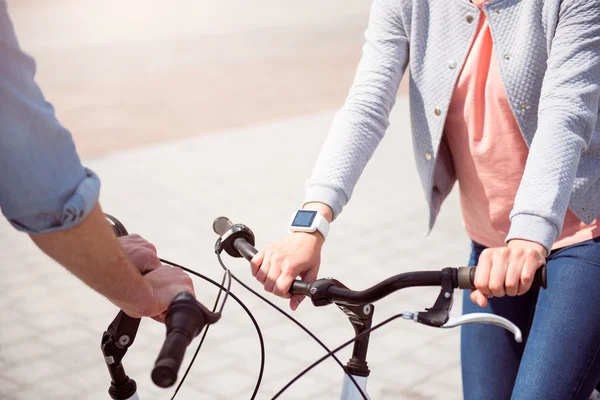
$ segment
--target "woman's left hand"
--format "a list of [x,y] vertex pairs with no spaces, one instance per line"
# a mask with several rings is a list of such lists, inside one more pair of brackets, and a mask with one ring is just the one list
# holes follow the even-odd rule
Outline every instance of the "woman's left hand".
[[530,289],[535,273],[540,267],[546,263],[545,259],[547,251],[543,246],[537,243],[523,240],[511,240],[507,247],[489,248],[484,250],[480,256],[476,271],[474,283],[477,289],[472,292],[470,296],[471,300],[483,308],[487,305],[488,297],[497,297],[522,295]]

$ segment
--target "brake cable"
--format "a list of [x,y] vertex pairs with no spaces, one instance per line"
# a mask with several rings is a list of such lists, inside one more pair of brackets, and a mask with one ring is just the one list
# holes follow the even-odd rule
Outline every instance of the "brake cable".
[[[344,366],[338,357],[314,334],[300,322],[269,300],[255,291],[238,278],[233,272],[230,277],[247,290],[266,303],[293,322],[305,332],[327,352],[326,357],[332,357],[347,375],[361,395],[364,400],[368,400],[368,398],[356,380],[353,375],[349,374],[344,368]],[[217,252],[217,257],[223,269],[228,271],[228,269],[223,262],[219,252]]]
[[[265,360],[265,348],[263,335],[259,325],[254,316],[242,301],[230,291],[232,273],[226,269],[223,282],[224,283],[220,284],[213,280],[195,271],[173,262],[160,258],[161,262],[181,269],[186,272],[202,279],[220,288],[213,310],[214,313],[221,294],[225,289],[225,296],[221,308],[221,312],[229,295],[237,302],[251,319],[257,333],[260,345],[261,359],[259,372],[251,400],[255,399],[261,384],[264,372]],[[179,391],[183,384],[194,363],[203,343],[207,333],[209,325],[207,325],[195,353],[186,370],[171,399],[173,400]],[[225,278],[229,277],[228,287],[224,287]]]

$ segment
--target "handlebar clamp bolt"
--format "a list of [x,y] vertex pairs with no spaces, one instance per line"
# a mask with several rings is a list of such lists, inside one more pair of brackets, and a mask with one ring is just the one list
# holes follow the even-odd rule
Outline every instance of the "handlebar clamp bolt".
[[451,295],[449,292],[446,292],[444,295],[445,298],[448,299],[452,296]]
[[120,336],[118,341],[119,345],[124,347],[128,345],[131,341],[131,338],[127,335],[123,335],[121,336]]

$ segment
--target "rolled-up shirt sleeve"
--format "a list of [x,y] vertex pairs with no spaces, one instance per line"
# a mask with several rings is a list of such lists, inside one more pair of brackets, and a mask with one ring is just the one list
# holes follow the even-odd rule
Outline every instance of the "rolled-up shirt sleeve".
[[68,229],[78,224],[97,205],[101,181],[92,171],[83,167],[77,153],[70,132],[57,121],[52,105],[47,102],[34,80],[36,68],[34,60],[21,51],[8,15],[5,2],[0,0],[0,207],[2,212],[15,228],[30,233],[43,233]]

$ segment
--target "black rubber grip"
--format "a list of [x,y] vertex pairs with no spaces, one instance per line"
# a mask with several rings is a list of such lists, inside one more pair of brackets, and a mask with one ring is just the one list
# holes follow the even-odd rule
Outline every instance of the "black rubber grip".
[[309,295],[310,293],[310,283],[305,281],[295,280],[292,284],[290,288],[289,293],[294,294]]
[[244,238],[239,238],[234,240],[233,246],[246,260],[251,261],[254,256],[258,253],[257,249],[252,245]]
[[201,304],[196,301],[192,294],[186,292],[182,292],[176,296],[170,305],[166,313],[165,324],[167,331],[165,341],[160,352],[151,375],[153,381],[157,386],[165,388],[172,386],[176,382],[177,377],[186,349],[191,342],[201,331],[208,321],[207,320],[210,316]]
[[[458,288],[463,289],[475,289],[474,281],[476,269],[476,267],[458,267],[458,274],[457,278],[458,282]],[[547,269],[545,265],[536,271],[533,282],[531,288],[547,288]]]
[[158,357],[151,375],[153,382],[158,386],[164,388],[171,387],[177,380],[177,376],[187,348],[193,338],[182,331],[172,331],[167,336]]

